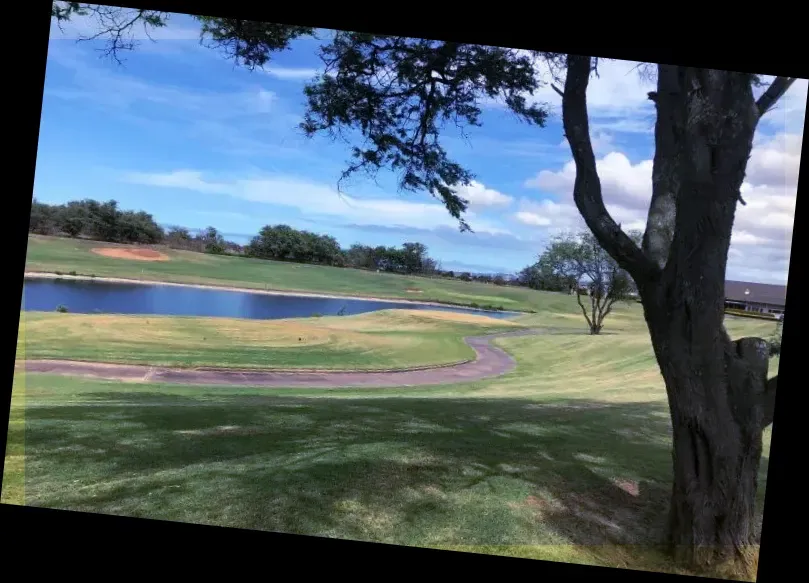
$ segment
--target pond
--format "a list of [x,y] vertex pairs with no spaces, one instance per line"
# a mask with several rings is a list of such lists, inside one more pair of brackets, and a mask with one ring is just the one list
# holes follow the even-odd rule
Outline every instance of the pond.
[[27,311],[55,311],[61,304],[71,313],[104,313],[243,318],[248,319],[273,319],[358,314],[388,309],[437,310],[484,315],[499,318],[514,317],[514,312],[488,312],[472,309],[383,301],[267,294],[174,286],[61,280],[24,280],[23,309]]

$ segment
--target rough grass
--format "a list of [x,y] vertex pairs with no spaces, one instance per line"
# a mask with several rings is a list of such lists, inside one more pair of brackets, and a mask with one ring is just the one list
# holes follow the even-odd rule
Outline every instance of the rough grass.
[[[290,291],[442,302],[460,305],[498,306],[508,310],[545,310],[575,313],[578,309],[575,299],[567,295],[519,288],[495,286],[489,284],[387,274],[357,270],[269,261],[229,256],[218,256],[159,248],[171,260],[158,262],[131,261],[100,256],[90,250],[100,245],[96,242],[31,235],[28,241],[26,271],[72,273],[88,276],[126,278],[154,281]],[[416,297],[412,289],[420,290]]]
[[520,328],[519,324],[483,316],[426,311],[390,310],[353,316],[280,320],[255,320],[216,318],[45,313],[24,311],[21,315],[21,326],[26,328],[26,341],[18,343],[17,358],[76,360],[186,367],[205,366],[247,368],[282,368],[375,370],[449,364],[474,358],[475,352],[462,339],[467,336]]
[[[599,337],[577,334],[582,322],[569,334],[503,339],[496,341],[518,359],[518,369],[502,378],[452,386],[362,390],[311,390],[193,387],[152,384],[126,384],[30,374],[25,378],[25,402],[20,396],[22,376],[16,376],[12,420],[25,416],[24,433],[19,422],[10,426],[7,473],[2,499],[41,506],[498,554],[679,573],[657,546],[670,488],[670,429],[664,391],[642,322],[617,319],[625,331]],[[727,323],[733,335],[767,332],[749,320]],[[759,508],[763,499],[769,448],[768,430],[760,477]],[[19,458],[25,438],[24,493]]]

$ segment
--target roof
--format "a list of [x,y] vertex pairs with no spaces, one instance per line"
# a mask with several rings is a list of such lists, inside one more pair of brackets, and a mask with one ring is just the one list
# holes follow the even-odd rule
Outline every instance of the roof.
[[785,303],[786,291],[786,286],[748,282],[732,281],[726,281],[725,288],[725,294],[726,300],[741,302],[751,302],[775,305],[784,307]]

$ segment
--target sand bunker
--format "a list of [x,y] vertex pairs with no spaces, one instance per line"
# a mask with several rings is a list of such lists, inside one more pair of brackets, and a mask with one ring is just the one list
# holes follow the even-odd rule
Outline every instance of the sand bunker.
[[106,257],[121,259],[144,261],[165,261],[170,260],[168,256],[155,250],[143,248],[114,248],[95,248],[91,249],[92,252]]
[[423,290],[422,290],[418,288],[407,288],[405,291],[408,293],[417,293],[415,294],[423,293]]

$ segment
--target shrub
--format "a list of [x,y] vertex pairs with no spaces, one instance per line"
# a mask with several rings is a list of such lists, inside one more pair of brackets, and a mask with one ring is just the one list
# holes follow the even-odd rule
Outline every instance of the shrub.
[[57,306],[56,311],[56,312],[63,313],[68,313],[68,309],[65,305],[61,304]]

